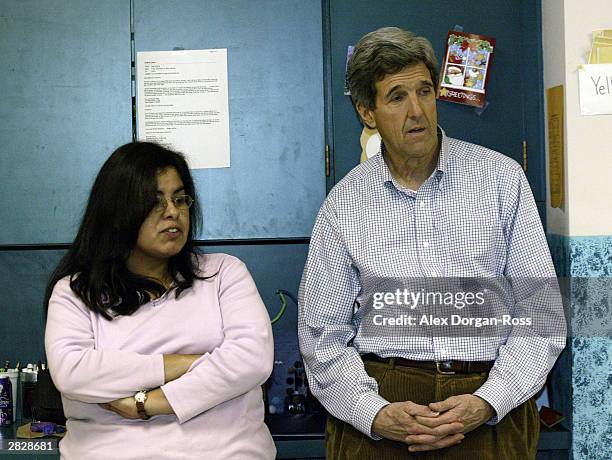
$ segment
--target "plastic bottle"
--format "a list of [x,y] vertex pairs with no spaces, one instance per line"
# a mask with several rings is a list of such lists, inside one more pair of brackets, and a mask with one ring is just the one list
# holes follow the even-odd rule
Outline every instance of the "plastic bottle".
[[37,378],[37,372],[34,365],[30,363],[20,372],[21,388],[22,414],[22,420],[30,420],[34,418],[33,410],[34,396],[34,390],[36,386]]

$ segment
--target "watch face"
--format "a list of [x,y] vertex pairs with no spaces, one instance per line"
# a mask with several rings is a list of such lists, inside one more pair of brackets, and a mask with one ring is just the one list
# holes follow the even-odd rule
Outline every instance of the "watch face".
[[145,402],[146,398],[146,394],[143,392],[137,392],[134,397],[137,402]]

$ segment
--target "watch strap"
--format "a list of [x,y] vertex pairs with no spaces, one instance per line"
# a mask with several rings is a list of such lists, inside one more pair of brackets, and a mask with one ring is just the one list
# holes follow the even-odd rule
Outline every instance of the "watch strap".
[[[147,391],[145,390],[141,390],[134,396],[137,411],[141,419],[146,420],[148,420],[150,417],[146,412],[144,404],[146,402],[147,396]],[[139,396],[141,397],[136,397]]]

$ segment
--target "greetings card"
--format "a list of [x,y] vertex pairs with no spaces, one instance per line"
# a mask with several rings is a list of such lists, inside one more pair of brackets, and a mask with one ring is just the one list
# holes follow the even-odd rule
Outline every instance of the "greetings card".
[[449,31],[444,62],[442,66],[438,88],[437,99],[479,107],[485,106],[488,77],[495,46],[495,38],[480,35],[453,31]]

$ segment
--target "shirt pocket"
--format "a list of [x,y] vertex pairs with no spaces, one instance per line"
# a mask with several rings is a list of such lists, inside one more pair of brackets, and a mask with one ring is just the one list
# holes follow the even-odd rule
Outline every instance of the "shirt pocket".
[[438,233],[442,240],[441,245],[445,249],[442,257],[447,268],[446,276],[494,276],[503,265],[502,261],[505,257],[505,248],[503,232],[499,216],[494,210],[481,207],[474,203],[463,208],[444,213],[441,221],[442,227]]

